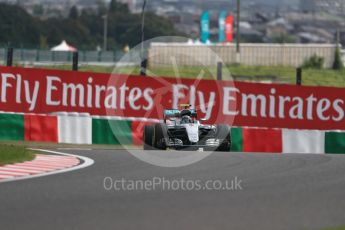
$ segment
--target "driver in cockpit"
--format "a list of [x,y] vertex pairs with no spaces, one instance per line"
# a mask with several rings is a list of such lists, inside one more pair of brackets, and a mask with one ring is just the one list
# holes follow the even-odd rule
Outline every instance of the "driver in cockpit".
[[186,115],[182,117],[181,120],[181,124],[188,124],[193,123],[193,122],[190,116]]

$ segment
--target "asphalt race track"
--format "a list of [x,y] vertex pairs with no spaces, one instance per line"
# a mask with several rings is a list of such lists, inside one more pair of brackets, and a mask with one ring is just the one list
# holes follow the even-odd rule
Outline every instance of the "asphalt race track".
[[[39,178],[5,183],[0,183],[0,228],[5,230],[20,229],[30,230],[45,229],[173,229],[290,229],[320,229],[345,225],[345,156],[338,155],[280,155],[258,154],[216,153],[195,164],[180,168],[163,168],[150,165],[139,160],[122,150],[86,151],[62,151],[88,157],[94,160],[96,164],[81,170]],[[232,191],[164,191],[160,189],[152,191],[126,191],[106,190],[103,184],[105,176],[117,179],[149,180],[155,177],[162,177],[172,180],[178,178],[193,180],[228,180],[236,177],[242,181],[242,190]]]

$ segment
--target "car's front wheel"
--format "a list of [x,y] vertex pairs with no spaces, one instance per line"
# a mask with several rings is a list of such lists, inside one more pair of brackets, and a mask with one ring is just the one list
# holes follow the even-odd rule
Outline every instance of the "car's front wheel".
[[167,124],[156,124],[154,127],[154,147],[159,150],[165,150],[167,149],[167,145],[166,141],[168,141],[168,129],[166,125]]
[[144,150],[154,150],[153,143],[154,127],[152,125],[148,125],[144,127],[143,140],[144,138]]
[[225,125],[217,125],[216,138],[222,140],[222,141],[219,146],[216,150],[217,151],[223,152],[227,152],[231,151],[231,129],[229,126]]

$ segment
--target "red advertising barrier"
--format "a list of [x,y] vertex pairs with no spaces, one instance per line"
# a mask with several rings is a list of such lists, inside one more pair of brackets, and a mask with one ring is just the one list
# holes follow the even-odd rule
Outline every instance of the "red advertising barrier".
[[308,87],[278,84],[264,84],[207,80],[180,79],[159,77],[155,78],[139,76],[115,75],[80,72],[34,69],[0,67],[0,111],[35,113],[48,113],[61,111],[90,113],[91,115],[133,117],[163,118],[163,110],[167,108],[177,108],[179,104],[189,103],[199,111],[199,118],[204,118],[209,123],[216,123],[231,124],[237,126],[303,129],[316,129],[323,130],[340,129],[345,130],[345,90],[338,88],[316,87]]
[[58,142],[58,138],[57,117],[55,116],[45,116],[29,115],[25,115],[24,117],[25,137],[25,141],[51,142],[57,143]]
[[266,129],[258,129],[244,128],[243,131],[243,152],[259,152],[266,153],[264,152],[271,153],[282,153],[282,131],[280,130]]

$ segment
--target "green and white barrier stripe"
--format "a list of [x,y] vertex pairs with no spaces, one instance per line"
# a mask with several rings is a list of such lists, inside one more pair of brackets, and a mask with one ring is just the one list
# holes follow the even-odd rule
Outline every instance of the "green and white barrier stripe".
[[92,139],[90,134],[92,131],[92,118],[89,116],[79,116],[75,115],[73,116],[69,115],[65,114],[67,115],[58,115],[58,143],[79,144],[92,144]]
[[24,141],[24,115],[16,114],[10,114],[0,113],[0,140],[9,140],[20,141]]
[[132,136],[132,130],[131,121],[123,120],[118,120],[99,118],[92,118],[92,143],[95,144],[116,144],[114,145],[121,144],[130,145],[133,143]]

